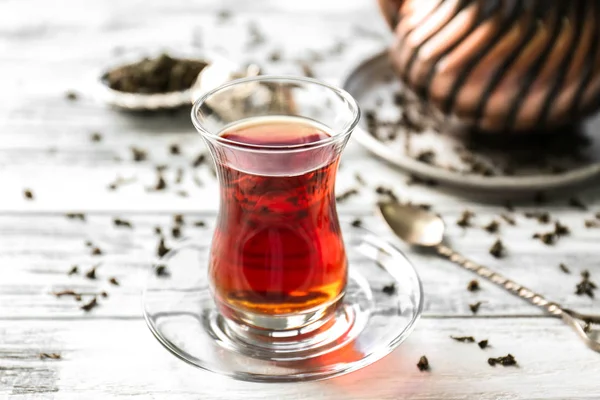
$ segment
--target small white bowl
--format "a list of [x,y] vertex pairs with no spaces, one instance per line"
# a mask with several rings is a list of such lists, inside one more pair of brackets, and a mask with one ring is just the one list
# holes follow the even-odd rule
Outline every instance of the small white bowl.
[[[198,50],[192,51],[179,51],[170,50],[155,52],[140,52],[122,57],[118,57],[101,71],[96,79],[94,94],[99,101],[114,107],[125,110],[133,111],[173,109],[186,105],[191,105],[193,101],[207,91],[239,75],[246,76],[245,69],[239,65],[217,53]],[[203,69],[194,85],[190,88],[185,90],[164,93],[146,94],[130,93],[111,89],[103,78],[107,72],[139,61],[145,58],[155,58],[164,53],[168,53],[171,57],[206,62],[207,66]],[[206,71],[207,77],[201,78]]]

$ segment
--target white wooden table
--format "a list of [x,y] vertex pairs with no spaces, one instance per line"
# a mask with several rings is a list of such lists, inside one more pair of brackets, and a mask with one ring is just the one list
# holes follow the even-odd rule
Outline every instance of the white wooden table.
[[[234,381],[190,367],[167,353],[150,334],[141,316],[140,291],[156,246],[155,224],[167,229],[174,213],[208,221],[208,238],[217,205],[217,186],[207,166],[196,169],[205,186],[199,188],[188,173],[177,188],[189,191],[188,198],[174,192],[148,193],[144,187],[154,184],[156,164],[168,163],[167,180],[172,181],[177,165],[187,165],[204,149],[185,112],[174,115],[127,115],[101,106],[87,92],[97,70],[117,52],[161,48],[219,48],[235,60],[259,62],[269,72],[300,74],[297,59],[306,59],[344,43],[342,52],[314,65],[316,76],[336,84],[355,61],[385,47],[389,37],[372,0],[243,1],[135,0],[86,1],[0,0],[0,285],[0,398],[81,399],[124,397],[183,399],[522,399],[600,399],[600,356],[584,347],[566,325],[483,281],[479,293],[467,292],[466,285],[473,277],[447,262],[405,249],[421,274],[426,294],[425,314],[408,340],[388,357],[364,370],[324,382],[300,384],[253,384]],[[501,225],[501,235],[508,249],[507,257],[497,261],[487,251],[496,238],[479,227],[504,210],[501,205],[477,203],[439,188],[406,185],[406,176],[373,158],[355,143],[349,143],[337,183],[340,192],[354,185],[356,170],[369,179],[369,188],[338,207],[343,218],[362,214],[368,227],[393,240],[389,232],[371,212],[376,184],[390,185],[406,200],[430,203],[448,221],[450,240],[458,250],[575,309],[600,312],[600,301],[573,294],[582,270],[588,269],[597,282],[600,278],[600,229],[585,229],[582,221],[600,210],[599,192],[590,190],[580,195],[590,208],[587,212],[570,207],[564,199],[552,201],[543,208],[572,228],[573,233],[550,248],[530,238],[534,232],[550,229],[523,217],[523,211],[537,208],[532,204],[517,205],[516,226]],[[86,314],[73,299],[53,297],[52,290],[108,291],[97,308]],[[253,20],[268,40],[247,51],[247,26]],[[83,271],[101,260],[97,281],[66,274],[74,263]],[[454,223],[465,207],[476,212],[475,227],[464,230]],[[469,335],[490,341],[490,349],[453,341],[449,335]],[[519,367],[488,366],[487,358],[514,354]],[[149,162],[131,162],[131,145],[149,150]],[[117,175],[137,180],[115,191],[106,190]],[[111,220],[116,216],[131,220],[136,229],[115,228]],[[89,238],[106,253],[93,258],[83,243]],[[432,371],[420,372],[415,365],[422,354],[428,356]],[[86,212],[87,222],[66,219],[65,212]],[[169,156],[167,149],[172,142],[181,145],[183,156]],[[467,304],[485,300],[478,314],[473,315]],[[268,58],[273,50],[282,50],[282,60],[274,63]],[[77,102],[65,99],[67,89],[81,93]],[[40,359],[39,353],[59,353],[61,360]],[[89,139],[92,132],[101,132],[103,141],[95,143]],[[217,18],[219,10],[232,10],[230,19]],[[23,189],[32,189],[35,199],[24,200]],[[558,268],[562,261],[573,270],[569,276]],[[106,281],[111,275],[121,282],[117,288]]]

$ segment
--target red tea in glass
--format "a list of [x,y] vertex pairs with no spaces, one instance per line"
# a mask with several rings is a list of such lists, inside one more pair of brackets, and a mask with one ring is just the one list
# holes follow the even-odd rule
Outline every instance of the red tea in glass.
[[196,103],[192,112],[192,120],[205,141],[215,163],[220,187],[220,208],[211,248],[209,276],[215,301],[228,326],[247,339],[259,337],[292,337],[294,331],[308,332],[324,327],[334,314],[344,295],[347,279],[347,259],[336,210],[334,190],[335,177],[341,153],[359,117],[359,111],[355,101],[345,92],[312,79],[259,76],[255,78],[234,81],[210,92]]
[[334,148],[328,147],[310,151],[302,150],[302,146],[331,138],[324,128],[305,119],[294,117],[268,117],[251,119],[224,129],[220,136],[247,150],[281,147],[297,146],[298,150],[271,156],[266,166],[264,158],[252,152],[239,150],[236,157],[227,157],[223,163],[216,163],[221,187],[221,207],[212,246],[210,273],[217,299],[231,307],[253,313],[279,315],[306,311],[322,305],[335,303],[342,296],[347,277],[347,262],[335,206],[334,187],[338,158]]

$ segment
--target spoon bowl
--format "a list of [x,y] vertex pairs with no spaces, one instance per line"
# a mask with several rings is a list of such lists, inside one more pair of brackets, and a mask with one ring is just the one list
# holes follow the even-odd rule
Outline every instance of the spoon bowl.
[[404,241],[412,245],[431,247],[442,243],[444,235],[445,227],[443,220],[438,216],[419,207],[401,205],[400,203],[394,202],[383,202],[379,204],[379,210],[383,217],[394,232],[399,237]]

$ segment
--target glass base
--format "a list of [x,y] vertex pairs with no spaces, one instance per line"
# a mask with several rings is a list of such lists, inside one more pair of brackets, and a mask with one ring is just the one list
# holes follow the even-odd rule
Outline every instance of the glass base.
[[344,224],[343,229],[349,265],[349,280],[344,297],[330,306],[335,309],[330,318],[318,319],[300,329],[270,330],[256,329],[223,317],[218,311],[209,288],[208,275],[209,246],[203,243],[206,239],[188,239],[157,261],[157,265],[165,265],[168,274],[157,275],[154,269],[148,280],[144,294],[144,312],[149,328],[162,345],[179,358],[197,367],[242,380],[266,382],[304,381],[329,378],[353,371],[366,366],[387,355],[409,335],[422,311],[422,289],[418,275],[408,260],[393,246],[363,229]]

